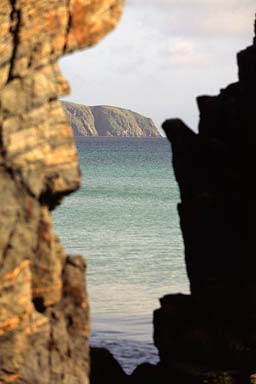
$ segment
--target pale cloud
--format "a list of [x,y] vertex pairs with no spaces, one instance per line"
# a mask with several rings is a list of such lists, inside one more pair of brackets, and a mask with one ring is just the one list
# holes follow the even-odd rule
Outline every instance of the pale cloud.
[[210,60],[209,55],[205,55],[202,49],[197,49],[199,48],[196,43],[192,40],[187,40],[180,38],[170,39],[168,43],[167,55],[169,56],[168,62],[173,66],[189,66],[190,69],[195,66],[199,69],[208,65]]
[[184,34],[189,33],[195,35],[205,33],[210,35],[214,34],[216,36],[225,34],[235,38],[242,34],[246,34],[248,30],[248,20],[252,19],[252,15],[256,12],[255,0],[127,0],[127,7],[135,9],[140,13],[143,8],[146,15],[149,11],[158,18],[157,14],[161,15],[163,21],[159,25],[160,29],[173,32],[177,31]]
[[[236,6],[241,7],[241,0],[126,0],[126,3],[129,7],[130,5],[135,6],[143,6],[151,4],[152,5],[160,7],[164,5],[165,6],[171,6],[182,7],[186,6],[201,7],[217,6],[221,6],[223,8],[232,6]],[[244,7],[255,6],[254,0],[243,0],[242,5]]]
[[134,110],[152,118],[159,125],[166,117],[179,116],[196,128],[198,118],[195,97],[200,94],[217,94],[222,87],[237,80],[236,53],[251,43],[253,32],[253,20],[256,9],[254,0],[128,0],[121,23],[111,34],[95,47],[87,51],[81,52],[61,60],[62,70],[71,83],[72,93],[70,100],[90,105],[101,104],[111,104]]
[[[217,12],[208,14],[206,18],[202,22],[202,28],[206,33],[222,35],[227,35],[240,36],[248,31],[248,20],[252,19],[253,11],[253,6],[244,7],[237,5],[237,9],[226,9],[226,13],[218,9]],[[253,23],[251,23],[251,30],[253,27]]]

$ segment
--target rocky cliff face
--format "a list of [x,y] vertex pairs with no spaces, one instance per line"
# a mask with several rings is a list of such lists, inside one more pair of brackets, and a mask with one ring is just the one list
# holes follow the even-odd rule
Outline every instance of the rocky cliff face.
[[96,129],[95,124],[94,116],[90,107],[84,105],[68,102],[61,101],[66,113],[68,117],[75,136],[98,136],[98,133]]
[[178,208],[185,246],[186,265],[191,287],[191,295],[168,295],[161,300],[161,309],[155,312],[154,320],[155,334],[155,343],[159,350],[162,367],[169,377],[176,377],[175,383],[199,384],[204,383],[249,383],[251,374],[255,373],[256,339],[255,317],[256,281],[254,272],[256,266],[254,238],[253,233],[256,207],[255,188],[252,178],[255,170],[255,152],[254,148],[256,117],[255,101],[256,91],[256,37],[254,44],[238,54],[239,81],[222,90],[218,96],[202,96],[198,98],[200,117],[199,134],[195,134],[181,120],[169,120],[164,123],[163,128],[172,144],[174,169],[180,189],[181,201]]
[[75,135],[90,136],[103,136],[138,137],[160,137],[160,135],[152,120],[135,112],[121,108],[109,106],[101,106],[89,107],[84,105],[62,101],[62,103],[69,117]]
[[73,140],[72,131],[58,98],[70,90],[59,70],[56,60],[65,53],[94,44],[117,23],[122,7],[123,0],[53,0],[49,1],[21,0],[3,0],[0,4],[0,225],[1,229],[0,240],[0,383],[88,383],[88,341],[89,331],[88,308],[84,277],[85,267],[83,259],[68,257],[53,231],[50,212],[60,201],[62,197],[77,189],[80,183],[80,174],[77,154]]

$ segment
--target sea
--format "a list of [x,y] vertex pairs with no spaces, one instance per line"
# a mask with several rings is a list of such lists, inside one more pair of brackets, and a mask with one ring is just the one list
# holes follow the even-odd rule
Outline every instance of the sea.
[[81,137],[75,137],[80,159],[80,166],[82,173],[82,185],[80,190],[64,199],[64,203],[54,211],[55,230],[61,239],[68,253],[85,256],[87,263],[87,287],[89,295],[92,326],[90,345],[108,348],[118,360],[127,373],[131,373],[137,365],[146,361],[154,363],[158,362],[158,354],[153,342],[153,311],[159,307],[159,298],[170,293],[189,292],[189,284],[187,279],[184,261],[184,251],[177,210],[177,204],[180,199],[179,192],[172,168],[170,144],[166,138]]

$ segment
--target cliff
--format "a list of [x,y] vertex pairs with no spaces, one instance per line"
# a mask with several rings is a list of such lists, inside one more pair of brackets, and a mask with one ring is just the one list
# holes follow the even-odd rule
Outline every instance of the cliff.
[[93,44],[114,27],[118,20],[122,9],[123,0],[47,0],[43,1],[27,0],[1,0],[0,5],[0,224],[1,229],[0,240],[0,383],[25,383],[29,384],[64,383],[88,383],[89,359],[88,349],[89,325],[88,301],[85,286],[85,264],[82,258],[67,256],[53,230],[50,211],[67,195],[80,186],[80,174],[77,154],[73,139],[73,133],[58,98],[69,92],[69,87],[58,68],[57,59],[64,54]]
[[254,229],[255,225],[256,197],[253,177],[256,162],[254,149],[256,117],[255,103],[256,91],[256,36],[253,45],[238,53],[239,81],[226,87],[216,96],[200,96],[197,100],[200,112],[199,134],[194,133],[180,119],[168,120],[162,125],[172,146],[174,171],[180,190],[181,201],[178,205],[178,209],[185,248],[185,256],[188,276],[190,281],[191,295],[168,295],[161,299],[161,308],[154,313],[154,338],[160,354],[162,367],[168,377],[175,377],[175,383],[227,383],[242,384],[253,382],[253,375],[256,371],[255,359],[256,353],[256,329],[255,324],[256,280],[254,272],[256,267]]
[[97,106],[91,107],[79,104],[61,101],[68,115],[75,135],[90,136],[102,136],[145,137],[160,137],[160,135],[152,120],[135,112],[121,108],[109,106]]

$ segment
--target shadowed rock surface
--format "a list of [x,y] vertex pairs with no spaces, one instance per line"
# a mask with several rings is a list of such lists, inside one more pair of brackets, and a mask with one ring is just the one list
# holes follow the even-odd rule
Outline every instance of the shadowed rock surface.
[[132,137],[161,137],[156,127],[151,119],[129,110],[121,108],[109,106],[99,106],[91,107],[74,103],[61,101],[69,117],[75,136],[109,136]]
[[132,384],[139,384],[143,383],[152,384],[159,383],[164,384],[171,383],[165,379],[164,373],[160,365],[161,364],[155,365],[148,363],[144,363],[140,365],[133,371],[133,372],[129,379],[130,379],[129,383]]
[[90,384],[101,384],[103,383],[108,384],[128,384],[128,377],[118,362],[108,350],[104,348],[92,347],[94,348],[90,348],[90,359],[91,363],[90,378]]
[[249,376],[256,372],[256,334],[255,319],[256,285],[255,270],[256,264],[254,238],[256,204],[255,189],[252,177],[255,171],[255,141],[256,111],[255,107],[256,87],[256,37],[254,44],[238,54],[239,81],[222,90],[218,96],[202,96],[198,98],[200,113],[199,134],[194,133],[180,119],[167,120],[162,126],[172,144],[174,172],[180,188],[181,202],[178,207],[185,248],[186,265],[191,288],[191,295],[170,295],[161,299],[161,308],[154,313],[154,334],[155,344],[159,350],[161,362],[166,373],[170,378],[174,377],[177,384],[226,383],[245,384],[250,382]]
[[93,44],[114,27],[120,16],[123,0],[43,0],[1,0],[0,5],[0,229],[0,383],[44,384],[49,383],[87,383],[89,366],[88,343],[89,332],[88,301],[85,289],[85,264],[82,258],[71,258],[67,256],[53,230],[50,212],[64,196],[76,190],[80,184],[78,157],[74,143],[72,131],[58,98],[69,91],[69,87],[58,68],[57,59],[64,54]]

